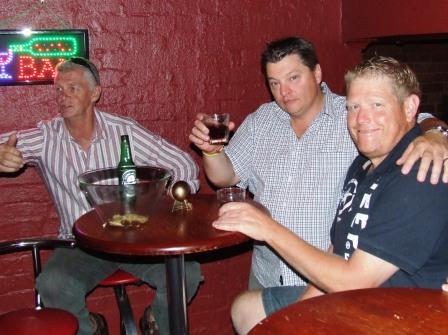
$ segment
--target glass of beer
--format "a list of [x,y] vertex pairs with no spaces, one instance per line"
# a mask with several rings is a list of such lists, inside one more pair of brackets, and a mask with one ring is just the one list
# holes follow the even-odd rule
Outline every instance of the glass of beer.
[[210,136],[209,143],[212,144],[224,144],[228,142],[229,136],[229,113],[224,113],[222,114],[212,114],[204,116],[203,122],[209,130],[209,138]]

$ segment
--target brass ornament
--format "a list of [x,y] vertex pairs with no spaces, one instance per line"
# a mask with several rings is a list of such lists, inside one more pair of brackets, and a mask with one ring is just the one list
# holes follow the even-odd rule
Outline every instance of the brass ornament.
[[184,181],[178,181],[172,186],[171,190],[171,194],[172,196],[175,200],[173,204],[172,211],[172,212],[180,210],[188,210],[186,211],[192,210],[192,205],[187,199],[191,192],[190,189],[189,184]]

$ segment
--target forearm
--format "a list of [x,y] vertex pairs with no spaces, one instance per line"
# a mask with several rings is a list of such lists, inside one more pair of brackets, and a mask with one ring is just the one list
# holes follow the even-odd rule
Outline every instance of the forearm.
[[234,185],[239,182],[239,178],[235,174],[232,163],[223,150],[220,152],[209,156],[205,155],[203,157],[204,170],[208,178],[215,186],[220,187],[225,187]]
[[349,263],[341,257],[331,253],[323,251],[309,244],[283,226],[276,224],[265,241],[278,252],[285,260],[289,264],[309,280],[314,285],[324,292],[331,292],[357,288],[362,282],[357,280],[358,274],[350,268]]

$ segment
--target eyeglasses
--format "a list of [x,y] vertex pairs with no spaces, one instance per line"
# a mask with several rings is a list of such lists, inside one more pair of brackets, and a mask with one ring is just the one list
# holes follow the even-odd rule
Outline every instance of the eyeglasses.
[[80,65],[88,69],[89,71],[93,76],[97,85],[100,85],[100,79],[98,71],[94,64],[92,63],[88,60],[84,58],[80,57],[73,57],[67,60],[78,65]]

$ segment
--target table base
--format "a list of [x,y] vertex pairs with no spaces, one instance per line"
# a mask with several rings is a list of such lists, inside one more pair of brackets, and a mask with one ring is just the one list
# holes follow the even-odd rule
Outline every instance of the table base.
[[181,255],[166,256],[165,260],[166,268],[168,296],[169,305],[170,335],[188,335],[187,305],[186,296],[186,280],[185,271],[184,254],[179,254]]

